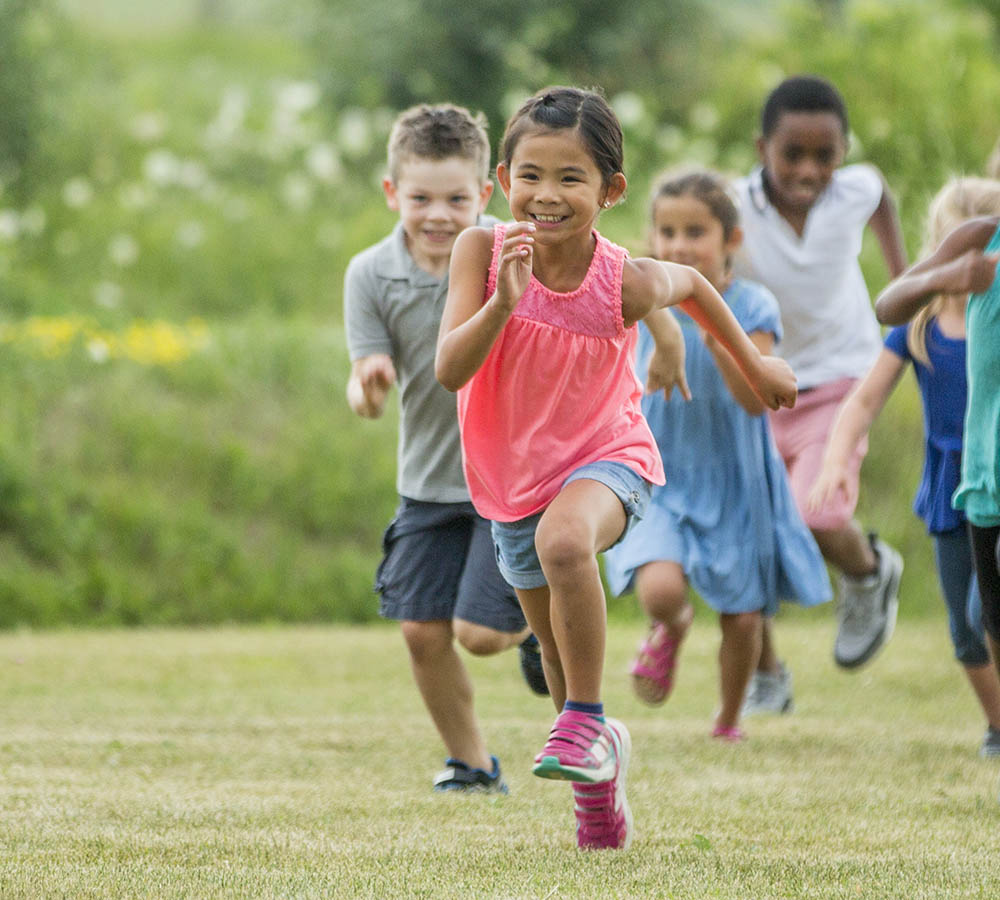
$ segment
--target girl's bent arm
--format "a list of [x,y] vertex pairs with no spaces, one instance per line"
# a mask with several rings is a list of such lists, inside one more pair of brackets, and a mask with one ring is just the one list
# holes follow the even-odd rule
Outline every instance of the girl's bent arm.
[[[724,350],[715,338],[705,332],[703,337],[705,344],[710,351],[731,395],[750,416],[759,416],[764,412],[765,406],[743,377],[732,356]],[[748,335],[762,355],[768,355],[773,351],[774,337],[771,332],[756,331]]]
[[888,349],[883,348],[873,367],[842,403],[836,416],[824,454],[822,469],[807,498],[807,506],[812,511],[819,511],[839,493],[847,490],[849,461],[858,443],[867,434],[899,380],[905,368],[905,360]]
[[[484,303],[483,298],[492,255],[493,231],[480,227],[473,227],[463,232],[456,240],[451,257],[448,294],[440,325],[435,364],[435,373],[438,380],[448,391],[456,391],[469,381],[480,367],[509,319],[520,295],[511,299],[510,277],[501,285],[502,273],[498,272],[497,292]],[[525,251],[515,249],[511,255],[516,255],[515,266],[524,258]],[[522,229],[514,232],[523,241],[531,241]],[[527,246],[528,269],[526,275],[530,278],[530,246]],[[514,225],[508,232],[505,249],[509,242],[509,233],[518,227]]]
[[918,310],[939,293],[964,294],[986,290],[992,282],[996,272],[997,256],[981,253],[1000,223],[1000,218],[992,216],[968,220],[951,231],[931,255],[910,267],[879,294],[875,306],[877,318],[882,324],[901,324],[912,318]]
[[678,304],[706,331],[714,337],[731,354],[744,378],[765,404],[772,409],[794,405],[796,394],[795,377],[787,363],[775,357],[764,357],[742,329],[723,299],[705,277],[692,267],[648,259],[627,260],[623,276],[623,314],[627,322],[643,317],[651,309]]

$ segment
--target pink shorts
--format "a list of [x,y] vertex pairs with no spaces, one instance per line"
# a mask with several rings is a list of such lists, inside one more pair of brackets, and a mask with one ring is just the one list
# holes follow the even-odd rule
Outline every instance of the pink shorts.
[[806,510],[807,497],[822,468],[822,460],[827,440],[841,402],[857,383],[857,378],[843,378],[801,392],[794,408],[770,412],[770,421],[776,444],[788,471],[791,488],[801,515],[810,529],[822,531],[842,529],[852,520],[857,503],[861,465],[868,449],[867,437],[860,441],[849,462],[847,491],[830,500],[826,507],[815,513]]

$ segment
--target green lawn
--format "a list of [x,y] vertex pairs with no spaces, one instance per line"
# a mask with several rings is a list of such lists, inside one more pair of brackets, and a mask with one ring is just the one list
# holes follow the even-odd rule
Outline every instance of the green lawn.
[[266,628],[0,633],[0,709],[0,897],[101,897],[756,898],[991,898],[1000,895],[1000,871],[995,852],[1000,764],[975,756],[984,724],[950,654],[943,619],[904,620],[884,654],[860,673],[840,673],[830,662],[831,610],[782,617],[776,634],[795,677],[797,713],[784,719],[750,720],[748,743],[720,746],[707,736],[715,703],[717,628],[701,617],[684,651],[675,694],[663,709],[646,709],[630,695],[624,673],[638,636],[635,624],[611,625],[605,702],[631,728],[635,747],[629,785],[637,836],[629,852],[580,854],[575,848],[569,788],[530,776],[530,758],[544,739],[554,711],[520,682],[515,653],[471,662],[490,748],[501,757],[512,792],[507,798],[438,796],[428,789],[443,754],[413,688],[398,633],[387,626]]

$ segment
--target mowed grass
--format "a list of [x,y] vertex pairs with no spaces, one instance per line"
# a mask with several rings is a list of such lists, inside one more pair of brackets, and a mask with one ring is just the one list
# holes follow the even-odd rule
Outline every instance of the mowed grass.
[[444,755],[411,681],[400,635],[393,627],[250,627],[191,630],[16,632],[0,635],[0,896],[7,898],[91,897],[652,898],[990,898],[1000,896],[998,762],[976,758],[984,723],[950,653],[943,619],[904,620],[884,654],[860,673],[841,673],[831,662],[832,610],[782,616],[776,635],[795,676],[797,711],[789,717],[749,720],[747,743],[723,746],[707,737],[716,700],[718,627],[701,617],[681,657],[678,686],[666,707],[649,710],[630,695],[625,672],[641,626],[615,621],[609,635],[605,702],[631,729],[635,750],[628,783],[637,836],[628,853],[577,852],[569,787],[531,777],[530,759],[544,740],[553,714],[549,701],[530,694],[519,677],[516,652],[470,661],[482,720],[491,749],[501,757],[512,793],[505,797],[434,795],[429,784]]

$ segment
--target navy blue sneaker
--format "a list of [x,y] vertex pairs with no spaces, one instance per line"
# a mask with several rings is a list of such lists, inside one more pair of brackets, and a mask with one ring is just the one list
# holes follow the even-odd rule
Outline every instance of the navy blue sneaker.
[[534,634],[530,634],[519,646],[520,665],[522,674],[530,689],[536,694],[542,696],[548,696],[550,692],[545,677],[538,640]]
[[491,756],[493,770],[489,773],[482,769],[472,769],[465,762],[452,758],[446,759],[446,768],[435,777],[433,787],[435,791],[453,791],[476,792],[495,794],[508,794],[508,787],[501,773],[499,762],[496,756]]

